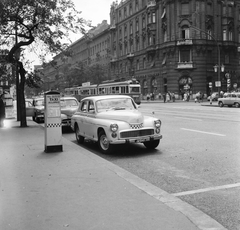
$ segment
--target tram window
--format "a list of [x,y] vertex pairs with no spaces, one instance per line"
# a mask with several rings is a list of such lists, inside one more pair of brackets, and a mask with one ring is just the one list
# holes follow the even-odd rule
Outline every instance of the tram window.
[[130,91],[133,92],[138,93],[139,91],[139,87],[130,87]]
[[125,87],[121,87],[121,92],[122,94],[126,93]]

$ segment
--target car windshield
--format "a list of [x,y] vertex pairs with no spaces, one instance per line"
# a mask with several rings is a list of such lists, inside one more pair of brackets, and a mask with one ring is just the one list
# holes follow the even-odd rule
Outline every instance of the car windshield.
[[72,99],[61,99],[60,101],[61,107],[65,107],[78,106],[78,104],[76,100]]
[[44,106],[44,99],[39,99],[37,100],[34,101],[35,106]]
[[100,112],[111,110],[131,110],[135,109],[135,107],[131,99],[129,98],[114,98],[109,99],[105,99],[97,101],[96,104],[97,111]]

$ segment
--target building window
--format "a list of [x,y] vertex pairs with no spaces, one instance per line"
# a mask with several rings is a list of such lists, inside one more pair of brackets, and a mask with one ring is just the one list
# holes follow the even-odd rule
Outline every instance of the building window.
[[208,3],[207,6],[207,13],[208,15],[212,15],[213,14],[212,7],[212,3]]
[[124,18],[127,18],[127,9],[128,8],[124,7]]
[[128,65],[129,64],[125,63],[125,71],[127,74],[128,70]]
[[224,16],[226,16],[226,6],[223,6],[222,11]]
[[166,63],[167,56],[165,52],[163,55],[163,58],[162,65],[165,65]]
[[152,23],[156,23],[156,15],[154,11],[152,14]]
[[139,60],[137,60],[136,65],[136,69],[139,70],[140,70],[140,67]]
[[133,12],[132,9],[132,4],[130,2],[129,9],[129,13],[131,16]]
[[133,34],[133,26],[131,21],[130,26],[130,34]]
[[168,41],[167,40],[167,30],[165,29],[163,30],[164,42]]
[[139,39],[136,39],[136,51],[139,51],[140,49],[140,44]]
[[227,33],[226,29],[223,29],[223,40],[226,41],[227,39]]
[[181,49],[179,52],[179,62],[191,62],[191,50],[189,49]]
[[229,64],[229,55],[227,53],[225,56],[225,64]]
[[142,27],[143,29],[146,28],[146,24],[145,17],[143,17],[142,20]]
[[189,39],[190,37],[190,32],[189,27],[185,26],[183,27],[182,28],[182,39]]
[[120,11],[119,9],[119,19],[121,22],[122,18],[121,9]]
[[233,40],[233,34],[232,29],[229,29],[229,36],[228,40],[231,41]]
[[148,13],[148,24],[152,23],[151,22],[151,13]]
[[146,58],[144,56],[143,61],[143,69],[147,68],[146,67]]
[[124,36],[127,36],[127,25],[125,25],[124,28]]
[[135,8],[137,12],[139,9],[139,5],[138,0],[136,0],[135,4]]
[[125,54],[129,53],[128,52],[128,46],[126,42],[125,44]]
[[146,39],[144,35],[142,38],[142,47],[144,50],[145,47]]
[[189,13],[189,3],[182,3],[181,5],[181,9],[182,15],[188,15]]
[[139,30],[139,22],[137,18],[136,23],[136,32],[140,31]]
[[212,31],[211,27],[208,27],[207,30],[207,40],[212,40]]

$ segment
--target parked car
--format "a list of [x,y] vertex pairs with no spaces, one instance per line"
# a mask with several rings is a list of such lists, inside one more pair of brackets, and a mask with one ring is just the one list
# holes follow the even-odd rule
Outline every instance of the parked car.
[[71,96],[67,97],[61,97],[60,99],[61,113],[62,127],[67,126],[71,127],[71,118],[73,114],[77,111],[79,104],[78,100],[74,97],[70,97]]
[[44,101],[44,97],[36,97],[38,98],[34,98],[33,101],[33,105],[35,108],[35,112],[32,118],[34,119],[32,120],[37,122],[37,123],[45,121],[44,120],[44,114],[45,108]]
[[103,96],[95,96],[87,97],[81,100],[78,110],[71,118],[71,128],[74,130],[78,143],[83,143],[85,138],[97,142],[100,149],[103,153],[109,153],[112,151],[114,144],[143,143],[147,149],[155,149],[159,144],[162,137],[161,132],[161,120],[157,118],[149,116],[145,116],[137,109],[136,105],[131,97],[123,95],[105,95]]
[[[33,117],[35,113],[35,108],[33,104],[33,100],[31,99],[25,99],[26,114],[27,117]],[[16,104],[15,106],[17,106]]]
[[[218,101],[219,96],[218,92],[213,92],[211,96],[212,96],[212,101]],[[210,96],[209,97],[208,95],[207,100],[210,101]]]
[[219,98],[218,100],[218,104],[221,108],[222,107],[226,105],[229,107],[230,107],[234,106],[238,108],[240,107],[240,92],[233,92],[231,93],[225,93],[222,98]]

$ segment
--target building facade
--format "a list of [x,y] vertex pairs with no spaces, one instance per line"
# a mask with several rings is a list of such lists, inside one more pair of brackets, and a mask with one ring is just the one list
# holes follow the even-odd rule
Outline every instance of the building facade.
[[[169,91],[181,96],[186,91],[193,95],[199,91],[209,95],[211,91],[228,90],[232,90],[235,86],[240,87],[240,1],[216,0],[126,0],[119,3],[115,2],[112,5],[110,11],[110,30],[111,78],[129,78],[134,77],[138,79],[142,86],[142,92],[143,96],[152,92],[156,95],[165,93]],[[214,73],[214,66],[216,70]]]
[[[103,76],[100,77],[103,79],[108,79],[110,76],[109,46],[109,26],[106,20],[104,20],[94,28],[88,31],[87,35],[82,37],[70,45],[66,52],[62,52],[54,57],[52,61],[45,66],[42,71],[45,77],[45,85],[44,90],[54,89],[62,91],[65,88],[73,86],[71,82],[68,78],[71,71],[77,70],[80,68],[79,64],[87,66],[92,66],[97,64],[101,66],[105,71]],[[76,77],[79,78],[79,82],[81,82],[81,76],[80,74]],[[87,79],[90,81],[92,79]]]

